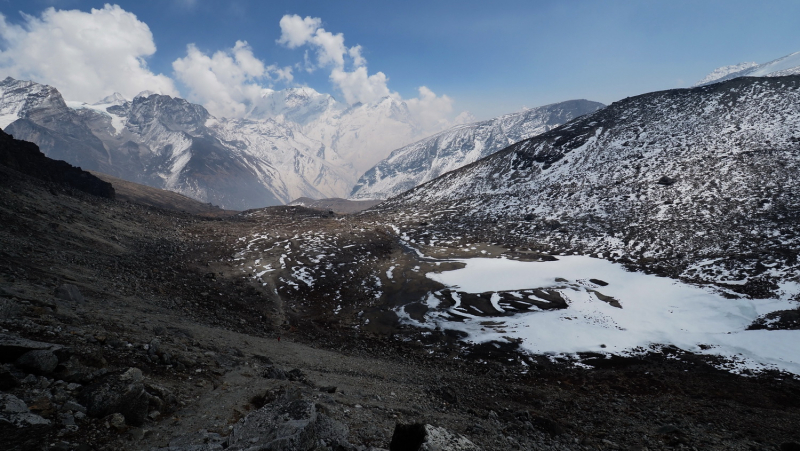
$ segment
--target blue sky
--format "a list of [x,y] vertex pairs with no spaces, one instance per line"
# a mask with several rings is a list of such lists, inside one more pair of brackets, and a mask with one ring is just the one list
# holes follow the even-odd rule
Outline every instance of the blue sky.
[[[800,50],[800,2],[794,1],[651,1],[402,1],[280,1],[145,0],[112,2],[148,26],[157,50],[145,59],[149,70],[173,79],[180,94],[189,97],[190,88],[174,73],[173,61],[187,56],[187,45],[192,44],[204,55],[232,49],[237,41],[246,41],[253,56],[267,65],[292,68],[292,85],[306,85],[344,100],[342,92],[330,79],[331,70],[320,67],[310,73],[303,69],[304,53],[314,54],[313,46],[290,47],[275,42],[282,37],[281,18],[288,14],[321,19],[321,27],[333,34],[342,34],[347,48],[359,45],[369,75],[381,72],[388,77],[387,88],[405,98],[417,97],[420,85],[452,100],[452,115],[467,109],[480,119],[544,104],[576,98],[585,98],[606,103],[650,91],[689,86],[717,67],[746,61],[765,62]],[[19,12],[38,18],[47,7],[63,10],[103,8],[104,2],[76,0],[0,0],[0,10],[8,24],[24,27],[26,19]],[[285,79],[258,82],[279,89],[286,85]],[[13,64],[13,54],[8,54],[3,64]]]

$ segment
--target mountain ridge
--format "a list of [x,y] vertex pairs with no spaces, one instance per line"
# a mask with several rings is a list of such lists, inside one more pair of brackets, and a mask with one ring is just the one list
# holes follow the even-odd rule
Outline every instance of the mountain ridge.
[[[506,238],[572,252],[597,255],[641,265],[650,271],[704,283],[713,283],[752,296],[765,296],[796,275],[798,238],[791,224],[800,218],[800,187],[792,174],[800,168],[800,76],[761,78],[739,78],[702,87],[655,92],[628,98],[536,137],[525,140],[387,201],[378,208],[391,210],[411,207],[430,212],[437,224],[449,217],[453,229],[488,227],[507,231]],[[435,212],[449,210],[447,216]]]
[[403,192],[440,175],[498,151],[515,142],[537,135],[584,114],[594,111],[605,105],[581,99],[556,103],[469,124],[458,125],[393,151],[389,156],[361,176],[350,194],[351,199],[384,199]]

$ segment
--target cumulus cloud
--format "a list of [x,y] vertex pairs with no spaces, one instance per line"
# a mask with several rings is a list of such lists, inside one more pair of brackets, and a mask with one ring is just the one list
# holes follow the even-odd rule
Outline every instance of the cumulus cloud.
[[187,45],[187,56],[173,61],[173,68],[177,77],[190,91],[188,96],[189,100],[203,104],[212,114],[224,117],[244,117],[256,101],[272,90],[262,85],[276,81],[292,82],[293,78],[292,70],[289,66],[281,68],[274,65],[266,65],[254,55],[250,46],[245,41],[237,41],[233,48],[223,51],[218,51],[210,56],[202,52],[193,44]]
[[284,15],[280,21],[281,36],[276,42],[292,49],[307,45],[316,51],[316,63],[312,65],[306,52],[304,66],[308,71],[322,67],[331,67],[330,80],[343,95],[346,102],[353,104],[358,102],[371,103],[386,97],[391,97],[399,101],[405,101],[411,114],[424,130],[438,130],[450,124],[449,118],[452,111],[452,99],[444,95],[438,96],[428,88],[423,86],[418,88],[419,97],[405,100],[397,93],[390,90],[388,86],[388,78],[382,71],[370,75],[367,68],[367,62],[362,53],[362,47],[358,45],[351,47],[345,46],[343,33],[334,34],[322,28],[322,19],[308,16],[302,19],[299,15]]
[[93,9],[89,12],[48,8],[38,17],[23,15],[23,24],[10,24],[4,15],[0,14],[0,35],[4,50],[0,51],[0,69],[13,78],[26,79],[55,86],[69,100],[95,101],[113,92],[119,92],[130,98],[142,91],[149,90],[177,96],[178,92],[169,76],[154,73],[147,67],[146,58],[154,54],[156,48],[150,28],[133,14],[123,10],[119,6],[106,4],[102,9]]
[[384,97],[391,96],[399,98],[397,94],[391,92],[388,88],[387,83],[388,79],[382,71],[369,76],[365,66],[361,66],[349,72],[339,68],[335,68],[331,71],[330,78],[343,94],[346,102],[353,104],[359,102],[366,103],[370,103],[378,101]]

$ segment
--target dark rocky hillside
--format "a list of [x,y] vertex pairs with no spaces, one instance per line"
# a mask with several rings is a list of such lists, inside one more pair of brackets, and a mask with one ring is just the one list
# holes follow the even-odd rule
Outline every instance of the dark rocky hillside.
[[10,135],[0,130],[0,164],[22,173],[29,175],[41,180],[63,184],[90,194],[111,199],[115,198],[115,192],[111,184],[102,180],[87,172],[73,166],[63,161],[50,159],[43,154],[35,144],[15,139]]
[[[143,450],[302,449],[363,451],[389,449],[496,450],[523,449],[552,450],[644,449],[792,450],[799,446],[800,386],[794,376],[772,372],[744,377],[716,369],[713,360],[673,348],[640,357],[594,358],[592,371],[549,357],[523,354],[508,340],[473,346],[452,330],[419,330],[395,321],[393,308],[438,285],[424,276],[436,263],[410,251],[401,237],[410,234],[419,242],[427,228],[415,210],[390,214],[378,212],[341,216],[299,207],[272,207],[225,218],[209,218],[95,196],[0,166],[0,444],[9,450]],[[511,258],[548,258],[501,242],[490,247],[491,252]],[[437,245],[451,257],[475,257],[482,253],[456,242]],[[477,236],[464,229],[462,238],[475,244]],[[388,279],[387,268],[395,274],[396,286]]]

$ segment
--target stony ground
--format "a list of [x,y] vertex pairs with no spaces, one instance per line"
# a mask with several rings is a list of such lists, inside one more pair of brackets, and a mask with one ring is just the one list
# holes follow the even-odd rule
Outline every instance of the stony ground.
[[[52,422],[27,439],[31,449],[152,449],[225,437],[242,418],[288,391],[313,401],[318,410],[348,426],[348,441],[358,446],[388,448],[396,423],[430,423],[463,435],[485,449],[687,449],[788,450],[800,448],[800,381],[779,373],[744,377],[716,370],[710,362],[674,349],[639,359],[609,359],[589,370],[516,352],[514,342],[469,347],[447,330],[421,331],[402,326],[393,310],[433,288],[423,274],[437,266],[404,246],[425,233],[417,216],[334,215],[297,207],[270,208],[223,219],[210,219],[90,196],[4,171],[0,175],[0,322],[2,340],[22,338],[63,346],[56,369],[23,367],[4,356],[0,372],[0,391],[21,398],[32,412]],[[119,414],[86,410],[87,396],[109,381],[140,379],[149,399],[140,422]],[[546,256],[501,242],[462,246],[480,241],[466,236],[440,246],[449,255],[515,255],[533,259]],[[63,294],[67,285],[74,286],[81,296]],[[302,282],[305,268],[314,268],[308,283]]]

